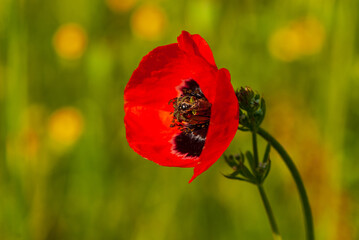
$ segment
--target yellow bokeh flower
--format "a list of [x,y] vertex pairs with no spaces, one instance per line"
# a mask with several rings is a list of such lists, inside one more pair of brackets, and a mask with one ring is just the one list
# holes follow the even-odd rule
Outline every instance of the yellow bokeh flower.
[[289,62],[297,59],[304,56],[311,55],[318,53],[322,48],[324,43],[325,37],[325,31],[323,26],[316,18],[307,17],[291,22],[286,26],[280,28],[275,31],[270,38],[268,44],[269,50],[272,56],[280,60]]
[[55,142],[65,146],[70,146],[76,142],[83,132],[84,125],[84,121],[82,113],[78,109],[71,107],[65,107],[55,111],[50,117],[48,121],[48,125],[47,125],[49,137]]
[[136,0],[106,0],[106,3],[107,5],[112,11],[117,12],[126,12],[130,10],[135,4],[138,1]]
[[162,36],[164,31],[167,24],[167,18],[163,10],[157,6],[151,5],[143,5],[134,12],[131,18],[131,27],[134,34],[139,37],[146,40],[154,40],[158,39]]
[[269,50],[272,56],[280,60],[285,61],[291,61],[297,59],[300,55],[300,37],[296,32],[291,30],[292,29],[285,28],[281,28],[276,31],[271,37],[269,44]]
[[56,32],[53,38],[53,43],[56,53],[61,57],[65,59],[76,59],[80,58],[83,54],[86,48],[87,44],[87,36],[86,31],[79,25],[74,23],[70,23],[61,26]]
[[320,23],[317,19],[310,17],[308,17],[303,19],[296,21],[292,23],[291,28],[295,30],[300,36],[301,41],[300,49],[301,47],[301,53],[304,55],[310,55],[318,53],[322,49],[325,38],[325,32],[324,27],[321,22]]

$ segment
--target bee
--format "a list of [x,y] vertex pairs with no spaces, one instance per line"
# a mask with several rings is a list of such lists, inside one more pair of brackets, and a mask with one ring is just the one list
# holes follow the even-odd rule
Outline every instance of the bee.
[[184,123],[191,125],[204,125],[208,123],[210,119],[211,109],[211,105],[208,101],[204,96],[200,90],[193,91],[189,89],[182,89],[183,93],[178,97],[174,98],[169,101],[169,104],[173,104],[174,109],[173,113],[173,122]]

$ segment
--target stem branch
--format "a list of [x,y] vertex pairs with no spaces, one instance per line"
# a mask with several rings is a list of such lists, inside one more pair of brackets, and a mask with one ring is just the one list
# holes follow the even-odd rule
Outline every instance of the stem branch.
[[[272,231],[273,237],[274,240],[281,240],[281,238],[272,210],[270,204],[263,187],[261,183],[259,182],[257,184],[258,189],[260,193],[261,197],[263,203],[269,220]],[[260,178],[256,172],[256,170],[258,167],[259,160],[258,155],[257,139],[256,135],[256,131],[252,131],[252,142],[253,146],[254,164],[254,173],[256,177],[259,180]]]
[[258,156],[257,142],[256,131],[252,131],[252,143],[253,147],[254,163],[254,169],[256,169],[257,168],[259,163]]
[[282,158],[290,171],[295,182],[299,193],[303,209],[304,216],[305,220],[306,232],[307,240],[314,240],[314,231],[311,210],[309,202],[303,182],[297,169],[294,163],[288,154],[278,141],[274,138],[271,135],[261,128],[258,128],[257,133],[270,143],[272,147],[276,149],[276,150]]
[[271,207],[265,192],[263,187],[260,183],[258,186],[259,193],[260,191],[261,198],[263,202],[267,215],[270,223],[273,235],[273,239],[276,240],[280,240],[282,239],[279,233],[279,231],[276,223],[274,217]]

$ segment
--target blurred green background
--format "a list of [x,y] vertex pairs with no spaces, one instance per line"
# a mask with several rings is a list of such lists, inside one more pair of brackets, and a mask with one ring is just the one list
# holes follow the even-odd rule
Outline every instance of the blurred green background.
[[[305,182],[312,207],[317,239],[333,240],[359,239],[359,107],[359,21],[358,17],[359,1],[311,0],[282,1],[218,0],[152,1],[130,0],[0,0],[0,240],[35,239],[124,239],[128,240],[237,239],[271,239],[271,231],[256,187],[246,183],[227,180],[220,174],[231,172],[222,159],[189,185],[192,169],[171,168],[161,167],[135,154],[126,142],[124,125],[123,95],[124,87],[143,56],[157,46],[173,43],[182,30],[200,34],[211,46],[218,66],[230,69],[234,88],[250,86],[262,93],[267,102],[268,114],[262,125],[283,144],[295,161]],[[272,153],[272,170],[264,186],[267,192],[284,239],[304,239],[303,219],[295,185],[279,157]],[[250,149],[250,135],[240,132],[235,138],[227,152],[236,153]],[[261,141],[260,150],[263,155],[265,142]]]

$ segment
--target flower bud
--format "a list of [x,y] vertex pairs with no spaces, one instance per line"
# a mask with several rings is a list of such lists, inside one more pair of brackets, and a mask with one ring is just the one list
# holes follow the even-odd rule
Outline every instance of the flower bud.
[[243,126],[238,129],[243,130],[250,130],[257,129],[263,120],[265,115],[265,103],[264,99],[260,95],[260,94],[254,91],[249,87],[244,87],[246,88],[241,87],[240,89],[236,91],[236,95],[239,103],[240,109],[239,124]]

